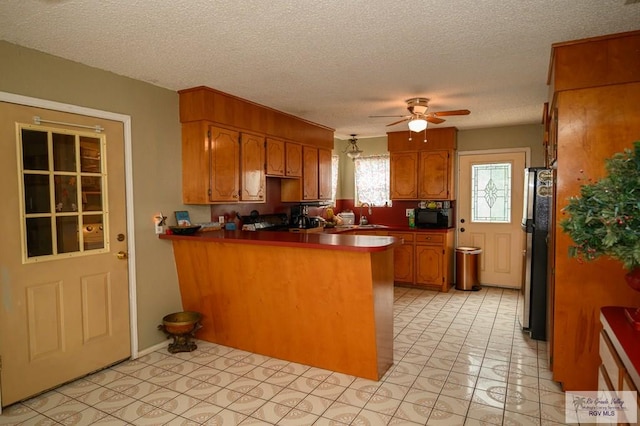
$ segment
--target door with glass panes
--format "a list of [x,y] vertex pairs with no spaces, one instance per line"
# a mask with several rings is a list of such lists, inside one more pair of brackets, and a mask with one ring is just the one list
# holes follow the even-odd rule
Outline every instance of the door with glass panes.
[[524,151],[498,152],[482,154],[461,153],[458,158],[459,168],[458,179],[457,216],[458,247],[465,246],[479,247],[483,250],[479,257],[479,279],[481,284],[520,288],[522,281],[522,264],[525,236],[520,226],[522,215],[523,180],[526,156]]
[[5,406],[130,357],[129,294],[127,254],[123,124],[119,122],[0,102],[0,142],[3,154],[0,159],[2,213],[0,217],[2,302],[0,309],[1,404]]

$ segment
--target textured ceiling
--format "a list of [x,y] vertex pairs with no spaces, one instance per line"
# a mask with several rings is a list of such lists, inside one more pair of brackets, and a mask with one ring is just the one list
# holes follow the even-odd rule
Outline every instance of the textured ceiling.
[[431,98],[430,112],[468,108],[470,116],[448,118],[442,126],[452,125],[462,129],[540,122],[543,101],[548,99],[546,80],[551,43],[640,29],[640,3],[635,0],[365,0],[224,0],[98,0],[1,0],[0,5],[0,39],[174,90],[204,85],[334,128],[341,139],[354,132],[360,138],[385,135],[387,131],[406,130],[406,123],[385,128],[394,118],[369,118],[369,115],[405,115],[407,98],[419,96]]

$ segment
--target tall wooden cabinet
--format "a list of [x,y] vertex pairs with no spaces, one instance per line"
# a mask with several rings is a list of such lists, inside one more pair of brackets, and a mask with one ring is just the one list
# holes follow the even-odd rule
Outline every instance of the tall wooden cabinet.
[[549,289],[552,320],[549,324],[549,351],[554,380],[561,382],[565,390],[596,390],[598,383],[600,325],[599,321],[600,309],[604,306],[640,306],[640,294],[627,286],[624,279],[624,270],[619,262],[604,258],[591,262],[581,263],[568,256],[568,248],[572,243],[570,237],[563,233],[559,225],[569,197],[579,195],[581,183],[588,179],[597,179],[605,175],[604,160],[615,153],[631,147],[634,141],[640,138],[640,32],[632,32],[563,43],[553,44],[549,76],[550,84],[548,162],[554,169],[554,197],[551,227]]
[[420,141],[416,137],[410,138],[409,131],[395,132],[388,132],[388,148],[390,152],[390,176],[391,198],[399,200],[450,200],[455,199],[454,193],[453,154],[456,148],[457,138],[457,129],[453,127],[445,127],[433,129],[427,129],[427,143]]

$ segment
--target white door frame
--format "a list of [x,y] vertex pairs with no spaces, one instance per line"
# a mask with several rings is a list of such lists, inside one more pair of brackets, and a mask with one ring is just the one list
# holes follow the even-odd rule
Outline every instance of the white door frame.
[[19,95],[0,91],[0,101],[27,106],[49,109],[64,112],[83,115],[120,122],[123,124],[124,134],[125,188],[127,233],[128,267],[129,299],[130,309],[130,342],[131,358],[135,360],[138,356],[137,313],[136,292],[135,243],[133,198],[131,126],[131,116],[63,103]]

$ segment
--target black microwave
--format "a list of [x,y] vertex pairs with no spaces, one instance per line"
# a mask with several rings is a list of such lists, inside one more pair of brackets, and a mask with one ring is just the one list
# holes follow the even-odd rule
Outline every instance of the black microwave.
[[427,208],[416,208],[414,216],[415,220],[415,226],[419,228],[449,228],[453,226],[453,213],[452,208],[437,208],[433,209]]

